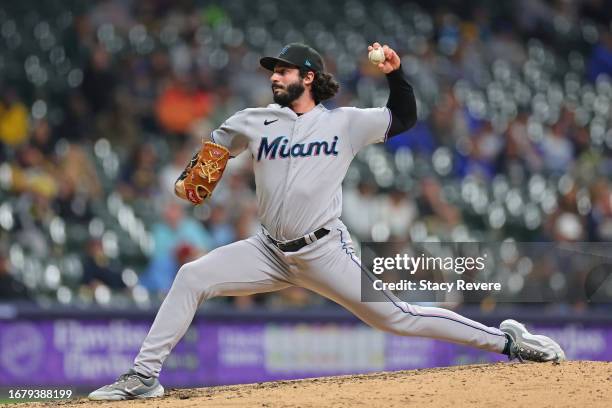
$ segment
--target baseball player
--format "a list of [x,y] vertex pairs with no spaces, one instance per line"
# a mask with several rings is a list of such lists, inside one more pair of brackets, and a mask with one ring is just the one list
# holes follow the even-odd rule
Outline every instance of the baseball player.
[[[113,383],[90,393],[89,398],[96,400],[117,400],[163,396],[164,390],[158,379],[164,361],[188,328],[200,304],[206,300],[218,296],[236,296],[275,291],[294,285],[309,289],[336,302],[349,310],[370,326],[399,335],[435,338],[507,355],[512,359],[539,361],[561,361],[566,357],[559,345],[548,337],[530,334],[523,325],[513,320],[503,321],[499,328],[489,327],[442,308],[416,306],[401,301],[391,293],[385,293],[389,302],[360,302],[362,273],[372,277],[369,271],[362,269],[346,227],[340,219],[342,199],[341,185],[351,161],[362,148],[402,133],[414,125],[416,120],[416,103],[412,88],[403,76],[398,54],[386,45],[382,46],[385,59],[376,66],[386,75],[390,93],[386,107],[363,109],[348,107],[328,109],[320,103],[336,95],[339,85],[325,69],[324,61],[318,52],[304,44],[293,43],[285,46],[277,57],[263,57],[259,63],[269,71],[274,103],[264,108],[245,109],[236,113],[213,132],[176,182],[175,189],[178,196],[198,204],[208,197],[221,177],[228,159],[246,151],[253,156],[261,232],[250,238],[221,247],[181,267],[130,370]],[[380,49],[380,43],[373,43],[367,50]]]

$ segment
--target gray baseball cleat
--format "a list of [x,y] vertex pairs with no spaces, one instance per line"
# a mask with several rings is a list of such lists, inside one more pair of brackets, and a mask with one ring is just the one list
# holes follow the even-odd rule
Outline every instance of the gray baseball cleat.
[[506,334],[511,338],[512,342],[509,349],[509,360],[518,359],[522,362],[526,360],[528,361],[545,362],[549,361],[560,362],[566,360],[565,354],[559,345],[555,341],[548,337],[541,335],[530,334],[524,325],[514,320],[509,319],[504,321],[500,325],[500,330]]
[[160,397],[164,395],[164,389],[156,377],[145,377],[137,373],[132,368],[128,372],[120,376],[117,381],[109,385],[104,386],[92,392],[89,396],[89,400],[119,400],[136,399]]

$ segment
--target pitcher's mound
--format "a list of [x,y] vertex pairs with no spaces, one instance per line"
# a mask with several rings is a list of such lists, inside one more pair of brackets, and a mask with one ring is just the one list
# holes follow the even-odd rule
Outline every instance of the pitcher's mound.
[[612,407],[612,362],[571,361],[559,364],[513,363],[501,363],[490,365],[476,365],[335,377],[183,390],[170,390],[164,398],[146,401],[100,402],[87,402],[83,400],[67,401],[53,404],[54,406],[75,404],[78,408],[153,407],[165,408],[184,407],[405,407],[510,407]]

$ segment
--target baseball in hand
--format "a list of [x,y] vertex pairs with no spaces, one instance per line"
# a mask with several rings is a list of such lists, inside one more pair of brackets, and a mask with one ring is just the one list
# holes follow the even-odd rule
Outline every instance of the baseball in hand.
[[375,65],[377,65],[385,61],[385,55],[382,47],[378,47],[378,48],[373,49],[368,53],[368,57],[371,63]]

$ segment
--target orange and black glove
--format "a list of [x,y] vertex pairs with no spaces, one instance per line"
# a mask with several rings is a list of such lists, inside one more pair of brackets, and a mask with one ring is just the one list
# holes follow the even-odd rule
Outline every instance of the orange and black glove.
[[213,191],[220,179],[226,167],[228,161],[230,157],[229,150],[223,146],[208,141],[203,143],[202,148],[193,157],[188,165],[175,183],[175,194],[179,197],[187,200],[196,205],[201,204],[206,198],[210,197]]

